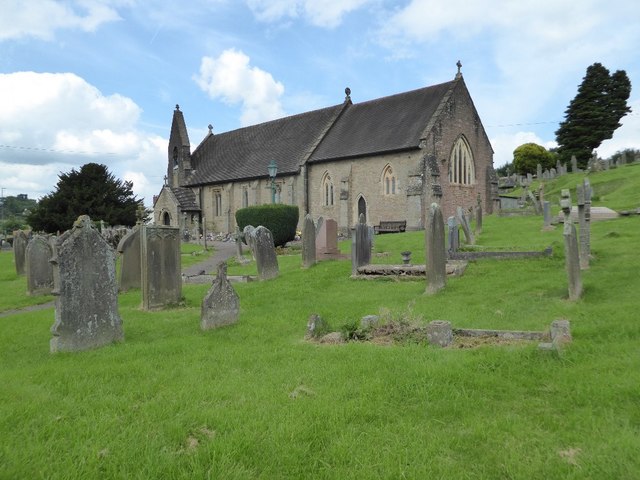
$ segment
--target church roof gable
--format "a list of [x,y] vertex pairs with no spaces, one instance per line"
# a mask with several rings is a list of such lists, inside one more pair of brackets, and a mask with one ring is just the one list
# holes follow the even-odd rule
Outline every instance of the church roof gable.
[[200,207],[196,202],[196,198],[195,194],[192,190],[188,188],[176,187],[172,187],[171,190],[175,196],[178,202],[179,209],[182,211],[200,211]]
[[442,100],[455,84],[455,80],[453,81],[352,105],[347,109],[327,134],[309,160],[313,162],[378,154],[418,147],[423,136],[425,128],[436,112]]

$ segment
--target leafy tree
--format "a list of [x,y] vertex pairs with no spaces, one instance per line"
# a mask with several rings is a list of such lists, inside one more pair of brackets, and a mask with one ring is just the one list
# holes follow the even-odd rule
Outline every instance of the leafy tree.
[[625,70],[619,70],[610,75],[609,70],[599,63],[593,63],[587,70],[576,96],[570,103],[565,112],[565,118],[555,133],[561,162],[568,163],[575,154],[579,166],[585,168],[593,150],[599,146],[604,140],[612,138],[614,132],[620,125],[620,119],[631,110],[627,103],[631,90],[631,84]]
[[550,152],[543,146],[533,143],[526,143],[516,148],[513,153],[514,156],[513,165],[516,172],[523,175],[529,173],[535,174],[537,171],[537,165],[540,163],[543,169],[551,169],[555,164],[555,155]]
[[495,169],[496,173],[499,177],[505,177],[510,175],[515,172],[515,170],[512,162],[509,162]]
[[106,224],[132,226],[136,221],[136,210],[142,204],[142,200],[137,200],[132,191],[132,182],[116,179],[108,170],[106,166],[94,163],[84,164],[77,172],[74,168],[68,173],[61,173],[55,191],[43,197],[34,210],[28,217],[28,222],[34,230],[49,232],[63,231],[69,229],[80,215],[89,215],[93,221],[103,220]]

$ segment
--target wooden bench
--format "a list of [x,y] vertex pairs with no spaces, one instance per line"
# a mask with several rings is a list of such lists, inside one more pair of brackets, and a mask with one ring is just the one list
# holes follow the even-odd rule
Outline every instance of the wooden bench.
[[374,232],[378,234],[387,233],[398,233],[406,231],[406,220],[402,221],[380,221],[380,224],[374,226]]

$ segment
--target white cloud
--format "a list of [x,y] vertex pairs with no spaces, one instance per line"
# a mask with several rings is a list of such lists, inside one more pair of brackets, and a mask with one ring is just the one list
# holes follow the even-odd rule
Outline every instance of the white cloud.
[[519,146],[526,143],[535,143],[548,149],[558,147],[555,141],[544,141],[538,137],[535,133],[521,131],[510,134],[501,134],[489,139],[494,151],[494,167],[497,168],[513,161],[513,151]]
[[619,151],[629,148],[640,149],[640,99],[630,103],[632,109],[631,113],[624,117],[621,121],[622,126],[617,129],[611,139],[605,141],[596,149],[599,157],[606,158]]
[[287,18],[303,18],[309,23],[318,27],[333,28],[339,25],[346,14],[358,9],[371,2],[371,0],[247,0],[247,4],[259,21],[268,22],[278,21]]
[[3,0],[2,5],[2,12],[0,16],[0,41],[4,40],[34,37],[48,40],[52,39],[56,30],[63,29],[79,29],[85,31],[94,32],[101,24],[121,19],[117,11],[105,2],[79,0],[67,2],[62,2],[51,0]]
[[141,109],[130,99],[117,94],[105,95],[77,75],[66,73],[57,74],[26,72],[18,72],[10,74],[0,74],[0,137],[0,163],[2,170],[2,187],[20,190],[11,194],[26,193],[32,198],[38,198],[54,190],[59,172],[66,172],[90,162],[105,164],[118,179],[127,173],[134,181],[134,193],[140,198],[145,197],[145,205],[151,205],[152,197],[160,188],[166,165],[166,139],[140,131],[138,126]]
[[280,100],[284,92],[284,86],[273,78],[271,74],[257,67],[250,66],[250,58],[242,52],[234,49],[224,51],[218,58],[203,57],[198,75],[193,78],[199,86],[204,91],[213,99],[220,99],[228,104],[242,104],[241,122],[243,126],[259,123],[281,117],[285,115]]

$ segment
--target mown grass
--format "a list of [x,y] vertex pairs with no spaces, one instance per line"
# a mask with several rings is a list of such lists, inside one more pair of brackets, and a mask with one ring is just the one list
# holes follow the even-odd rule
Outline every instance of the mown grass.
[[[208,285],[184,285],[185,307],[156,313],[139,311],[140,293],[133,291],[119,296],[126,342],[93,351],[50,355],[48,346],[54,309],[16,314],[0,318],[0,478],[323,478],[327,479],[400,478],[637,478],[640,471],[640,363],[636,297],[640,219],[633,217],[592,223],[593,266],[583,273],[585,296],[577,302],[568,302],[561,229],[542,233],[540,217],[499,218],[485,217],[484,232],[477,240],[481,247],[535,250],[557,245],[553,257],[510,261],[485,260],[471,263],[463,277],[450,279],[445,290],[435,296],[424,295],[425,281],[378,281],[350,280],[350,261],[327,261],[303,271],[299,254],[279,257],[281,276],[275,280],[235,285],[242,305],[238,324],[206,333],[199,330],[199,305]],[[443,318],[460,327],[542,330],[558,317],[571,320],[574,342],[560,355],[538,351],[535,344],[483,347],[475,349],[439,349],[418,343],[391,347],[359,342],[333,346],[308,343],[303,340],[308,315],[318,312],[337,329],[344,323],[382,310],[426,321]],[[376,236],[376,250],[398,260],[403,249],[423,255],[423,232]],[[230,273],[244,273],[255,267],[232,266]]]

